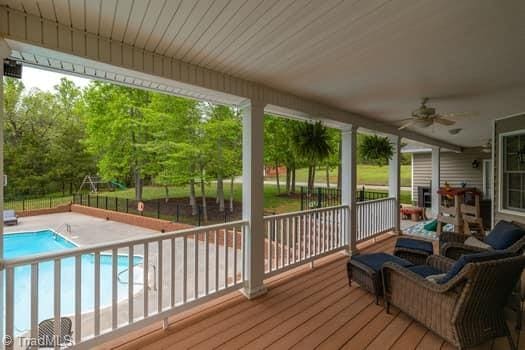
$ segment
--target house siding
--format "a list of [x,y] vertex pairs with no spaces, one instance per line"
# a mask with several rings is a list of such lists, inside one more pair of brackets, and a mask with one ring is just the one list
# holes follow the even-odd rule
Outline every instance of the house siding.
[[521,215],[516,215],[501,211],[500,208],[499,169],[499,150],[500,152],[499,138],[500,134],[525,129],[525,114],[523,114],[495,121],[494,132],[495,136],[494,141],[494,170],[493,174],[494,178],[494,205],[493,209],[494,217],[494,224],[501,220],[516,221],[525,224],[525,216]]
[[[440,156],[441,181],[440,186],[446,182],[452,186],[459,186],[463,183],[466,183],[468,187],[475,187],[482,190],[483,186],[483,175],[482,160],[491,158],[490,153],[483,152],[478,149],[466,149],[463,153],[442,152]],[[413,199],[417,204],[418,198],[418,186],[430,187],[431,183],[432,174],[431,157],[431,153],[413,153],[412,162],[413,180],[412,193]],[[472,161],[477,160],[481,163],[478,168],[472,168]]]

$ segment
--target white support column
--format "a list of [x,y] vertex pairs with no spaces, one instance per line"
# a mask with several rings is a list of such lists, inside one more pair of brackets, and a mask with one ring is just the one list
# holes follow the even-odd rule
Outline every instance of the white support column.
[[342,142],[341,153],[341,165],[342,171],[341,192],[342,204],[349,206],[345,236],[347,239],[348,245],[347,252],[350,256],[358,254],[358,251],[356,247],[357,235],[357,221],[356,198],[357,176],[357,163],[356,150],[357,128],[353,126],[349,126],[349,127],[341,131]]
[[394,214],[394,232],[400,235],[400,213],[399,209],[400,205],[400,173],[401,155],[400,151],[401,147],[400,137],[396,135],[389,136],[389,138],[394,147],[394,152],[393,156],[389,161],[389,197],[392,197],[396,199],[396,207],[397,209]]
[[264,104],[256,101],[249,101],[241,106],[243,122],[243,147],[242,151],[243,169],[242,201],[243,209],[243,219],[249,221],[248,233],[246,237],[246,252],[247,280],[244,287],[243,292],[247,298],[252,299],[266,293],[266,288],[263,283],[265,259],[264,252],[264,179],[263,175],[264,163],[263,157],[264,137]]
[[[3,62],[5,58],[9,57],[11,50],[3,38],[0,37],[0,182],[1,180],[0,189],[0,212],[3,213],[4,205],[4,188],[3,184],[4,170],[4,122],[5,118],[4,113],[4,88],[3,81],[4,69]],[[5,330],[4,319],[5,311],[4,298],[2,297],[0,304],[0,339],[4,339],[4,334]],[[3,253],[4,249],[3,234],[4,229],[2,220],[0,220],[0,265],[4,258]],[[4,283],[5,280],[4,275],[5,273],[2,267],[0,270],[0,296],[4,295],[5,288]]]
[[439,210],[439,196],[437,192],[440,187],[440,148],[432,148],[432,156],[431,160],[432,170],[431,193],[431,204],[432,216],[437,217]]

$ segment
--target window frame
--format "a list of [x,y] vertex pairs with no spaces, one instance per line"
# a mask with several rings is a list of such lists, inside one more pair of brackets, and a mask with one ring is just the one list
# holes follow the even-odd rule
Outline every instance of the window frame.
[[[504,194],[504,147],[504,138],[509,136],[524,135],[525,137],[525,129],[522,129],[498,134],[498,211],[502,213],[525,217],[525,207],[522,211],[509,208],[505,208],[503,202],[505,197]],[[525,169],[523,175],[521,176],[525,176]],[[523,188],[522,191],[525,191]]]

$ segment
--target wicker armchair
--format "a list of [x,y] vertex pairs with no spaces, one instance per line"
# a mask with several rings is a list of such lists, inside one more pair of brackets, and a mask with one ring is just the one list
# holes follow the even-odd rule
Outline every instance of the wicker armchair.
[[[386,309],[388,313],[390,305],[394,305],[452,344],[462,349],[480,344],[496,337],[506,336],[512,349],[516,348],[504,318],[504,307],[508,298],[516,284],[525,265],[525,256],[517,256],[507,258],[467,264],[459,273],[446,283],[442,284],[436,284],[407,269],[393,263],[384,263],[383,268],[383,283]],[[432,255],[428,258],[427,264],[438,270],[445,272],[451,267],[454,261],[445,257]]]
[[[487,249],[466,245],[464,244],[465,240],[471,236],[469,235],[452,232],[442,232],[439,237],[439,248],[440,254],[447,257],[455,260],[459,259],[462,255],[482,252]],[[525,236],[504,250],[516,254],[523,253],[525,249]],[[523,227],[523,225],[513,221],[512,223]],[[484,237],[477,237],[478,239],[483,240]]]

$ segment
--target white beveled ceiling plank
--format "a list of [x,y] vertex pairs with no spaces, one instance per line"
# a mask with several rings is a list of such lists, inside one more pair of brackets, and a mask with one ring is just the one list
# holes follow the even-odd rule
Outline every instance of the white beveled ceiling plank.
[[158,45],[163,39],[166,33],[166,31],[171,23],[183,0],[167,0],[165,4],[163,9],[158,17],[155,21],[155,26],[145,44],[145,48],[146,50],[154,52]]
[[[359,126],[363,126],[383,132],[397,134],[408,138],[454,150],[460,150],[461,148],[449,143],[408,131],[399,132],[396,128],[360,115],[319,103],[315,99],[311,100],[279,90],[184,62],[165,56],[161,56],[130,45],[94,35],[90,33],[38,17],[25,14],[0,6],[0,34],[15,42],[27,43],[30,47],[47,49],[49,57],[60,59],[59,55],[71,55],[88,59],[94,66],[107,65],[102,71],[110,71],[119,67],[127,71],[129,76],[143,77],[147,80],[160,83],[173,81],[186,86],[186,90],[198,90],[203,92],[198,96],[204,96],[215,90],[224,94],[265,101],[266,103],[309,114],[313,119],[328,119],[341,123],[349,123]],[[72,43],[58,43],[57,38],[66,38],[73,37]],[[30,41],[27,36],[28,28],[32,28],[35,32]],[[44,29],[42,33],[37,32]]]
[[129,18],[131,14],[133,0],[117,0],[116,10],[115,11],[114,16],[111,27],[111,34],[109,37],[117,41],[123,41],[124,37],[128,24]]
[[161,13],[164,11],[168,0],[159,0],[155,1],[150,1],[149,6],[144,16],[144,20],[135,40],[134,41],[133,45],[139,47],[146,47],[146,43],[154,30],[156,26]]

